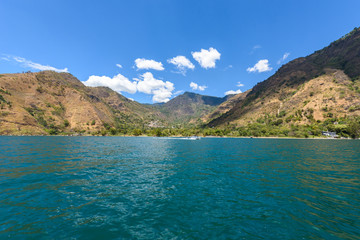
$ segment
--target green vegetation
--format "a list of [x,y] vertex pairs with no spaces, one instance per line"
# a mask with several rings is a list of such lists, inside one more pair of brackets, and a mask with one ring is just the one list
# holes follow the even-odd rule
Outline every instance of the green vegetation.
[[[115,135],[120,136],[152,136],[156,137],[179,136],[183,136],[183,137],[195,135],[206,137],[207,136],[211,136],[246,137],[280,137],[303,138],[309,138],[322,137],[322,131],[329,131],[336,132],[340,137],[351,138],[358,138],[360,135],[360,117],[342,118],[329,118],[322,122],[320,121],[314,121],[310,124],[295,124],[290,121],[268,115],[267,115],[245,126],[236,127],[235,125],[227,125],[226,127],[218,128],[201,127],[193,128],[141,128],[133,128],[121,129],[112,127],[106,123],[103,124],[103,128],[94,132],[88,132],[94,135],[111,136]],[[303,112],[307,114],[311,113],[311,109]],[[290,116],[294,119],[293,115]]]
[[357,106],[351,106],[348,110],[350,111],[348,112],[353,112],[359,110],[360,110],[360,105],[355,105]]
[[54,110],[52,112],[53,115],[61,116],[63,115],[65,111],[65,108],[60,102],[59,106],[52,106]]
[[68,127],[70,124],[68,120],[66,118],[64,121],[64,127]]
[[1,89],[0,87],[0,92],[11,96],[11,93],[7,90]]
[[0,112],[0,117],[5,117],[9,115],[11,113],[7,112]]
[[40,86],[36,88],[36,91],[40,93],[44,93],[46,91],[41,87],[43,86]]
[[0,102],[4,102],[7,103],[7,102],[4,97],[0,94]]
[[65,119],[63,124],[57,125],[54,124],[56,123],[52,123],[56,120],[52,117],[49,117],[45,115],[45,110],[42,109],[37,107],[38,106],[33,105],[33,106],[25,108],[25,109],[30,115],[34,117],[34,118],[40,125],[44,127],[46,132],[51,135],[56,135],[64,133],[65,128],[69,126],[70,125],[69,121]]

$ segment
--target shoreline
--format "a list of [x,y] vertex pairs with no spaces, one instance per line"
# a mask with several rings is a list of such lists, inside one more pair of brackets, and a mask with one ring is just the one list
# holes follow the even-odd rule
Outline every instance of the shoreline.
[[[247,136],[200,136],[200,138],[223,138],[244,139],[293,139],[314,140],[360,140],[360,138],[356,139],[348,138],[340,138],[320,137],[307,137],[309,138],[301,137],[278,137],[274,136],[268,137],[263,136],[259,137]],[[138,136],[130,135],[108,135],[104,136],[100,135],[0,135],[0,137],[130,137],[159,138],[159,139],[164,138],[185,138],[188,136],[163,136],[159,137],[155,136],[150,136],[142,135]]]

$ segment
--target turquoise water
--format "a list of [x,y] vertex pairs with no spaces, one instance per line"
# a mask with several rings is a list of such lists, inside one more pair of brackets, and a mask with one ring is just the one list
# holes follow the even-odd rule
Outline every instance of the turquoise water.
[[176,139],[125,137],[0,137],[0,239],[198,239],[360,239],[360,140],[313,140],[204,138],[199,141]]

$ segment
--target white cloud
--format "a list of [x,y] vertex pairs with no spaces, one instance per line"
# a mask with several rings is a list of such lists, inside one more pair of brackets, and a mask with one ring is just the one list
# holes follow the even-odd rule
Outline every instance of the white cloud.
[[272,69],[269,65],[269,61],[266,59],[262,59],[264,60],[260,60],[253,66],[255,67],[247,68],[248,73],[249,72],[260,72],[258,73],[262,72],[271,71]]
[[142,58],[139,58],[135,60],[136,67],[139,69],[152,69],[160,71],[163,71],[164,69],[164,68],[161,62],[157,62],[153,60],[150,60]]
[[171,96],[174,89],[174,84],[168,81],[165,82],[161,80],[155,79],[150,71],[140,75],[140,78],[133,78],[134,81],[132,82],[124,76],[120,74],[117,75],[112,78],[105,76],[90,76],[88,80],[83,82],[86,86],[96,87],[99,86],[105,86],[110,88],[115,91],[120,92],[127,92],[133,94],[137,92],[140,92],[153,95],[153,102],[165,102],[169,101]]
[[60,69],[48,65],[44,65],[37,63],[35,63],[31,61],[21,57],[15,56],[7,56],[1,59],[8,61],[15,61],[22,64],[23,67],[28,67],[34,69],[43,71],[45,70],[49,70],[59,72],[68,72],[68,68]]
[[6,61],[10,61],[11,60],[7,57],[1,57],[1,59]]
[[225,67],[223,71],[226,71],[234,67],[232,66],[234,65],[227,65],[229,66]]
[[199,85],[193,82],[192,83],[191,81],[190,86],[193,90],[197,90],[198,86]]
[[289,57],[290,53],[285,53],[282,58],[277,61],[277,63],[278,65],[285,61],[288,57]]
[[243,92],[239,89],[235,91],[234,90],[230,90],[226,92],[225,91],[225,95],[232,95],[241,93]]
[[252,49],[250,53],[251,54],[252,54],[258,49],[262,48],[262,46],[260,45],[255,45]]
[[83,82],[85,84],[83,85],[94,87],[101,86],[105,86],[110,88],[114,90],[114,91],[121,92],[136,93],[137,89],[137,84],[138,83],[129,81],[126,77],[120,74],[118,74],[112,78],[105,76],[96,76],[94,75],[90,76],[88,80]]
[[201,49],[201,51],[199,52],[192,52],[192,55],[195,60],[200,64],[200,66],[206,69],[211,68],[215,68],[215,61],[220,59],[221,54],[215,49],[211,47],[210,46],[209,50]]
[[[152,99],[154,103],[155,102],[167,102],[169,101],[171,96],[172,96],[172,92],[171,92],[174,88],[171,90],[167,88],[161,88],[154,90],[153,93],[154,94]],[[173,88],[173,85],[172,86]]]
[[120,64],[116,64],[117,67],[122,68],[124,67]]
[[178,90],[180,91],[176,91],[175,93],[172,94],[175,96],[180,94],[184,92],[183,90]]
[[208,87],[204,85],[202,86],[201,86],[196,83],[192,82],[191,81],[190,86],[192,89],[192,90],[196,90],[203,91]]
[[206,86],[200,86],[198,87],[199,91],[203,91],[208,87]]
[[191,61],[184,56],[177,56],[175,57],[167,60],[168,62],[169,63],[174,64],[177,68],[181,74],[185,75],[188,68],[189,69],[194,69],[195,67],[191,62]]
[[155,79],[152,74],[153,73],[147,72],[140,76],[141,80],[137,82],[137,90],[144,93],[149,94],[153,94],[153,102],[165,102],[169,101],[171,96],[172,96],[172,92],[175,88],[174,89],[174,84],[168,81],[165,82],[161,80]]
[[245,85],[240,82],[237,82],[237,85],[235,86],[242,87]]

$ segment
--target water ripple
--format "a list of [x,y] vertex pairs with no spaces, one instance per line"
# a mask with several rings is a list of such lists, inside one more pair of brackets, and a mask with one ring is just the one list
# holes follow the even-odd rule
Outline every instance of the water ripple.
[[220,139],[204,138],[199,141],[187,141],[179,139],[104,137],[0,137],[0,238],[22,239],[26,238],[41,239],[65,238],[82,239],[360,239],[360,141],[261,139]]

